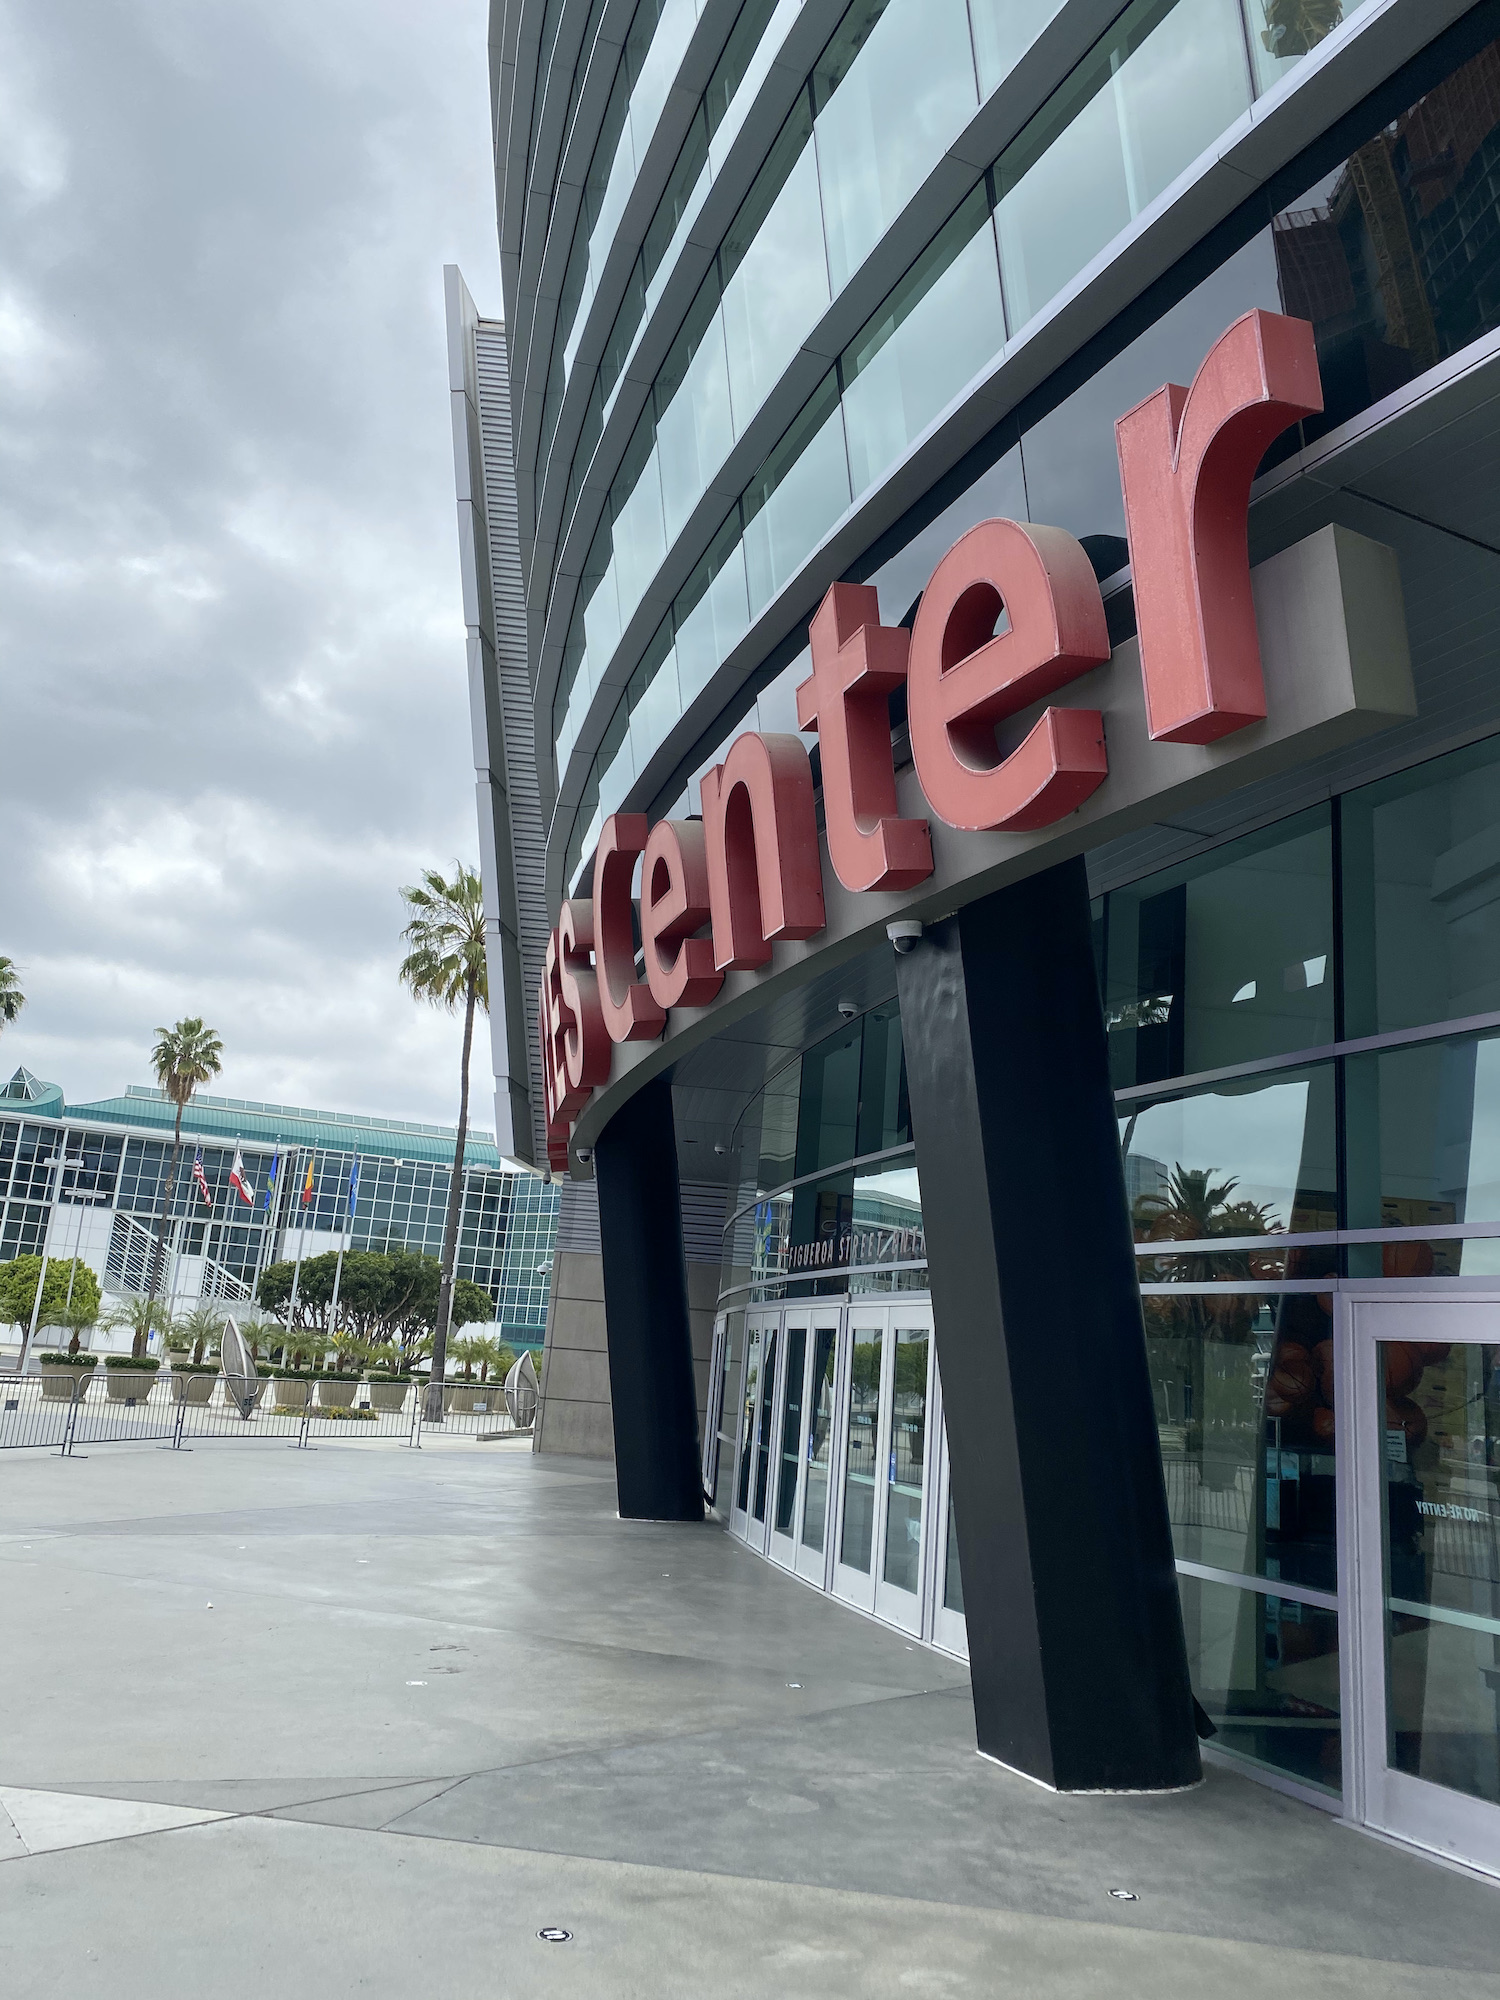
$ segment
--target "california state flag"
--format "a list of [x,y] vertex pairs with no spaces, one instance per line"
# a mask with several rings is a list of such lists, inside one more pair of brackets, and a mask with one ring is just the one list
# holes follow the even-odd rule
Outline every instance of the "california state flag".
[[230,1185],[238,1194],[242,1201],[253,1206],[255,1193],[254,1185],[246,1180],[241,1152],[237,1147],[229,1177]]

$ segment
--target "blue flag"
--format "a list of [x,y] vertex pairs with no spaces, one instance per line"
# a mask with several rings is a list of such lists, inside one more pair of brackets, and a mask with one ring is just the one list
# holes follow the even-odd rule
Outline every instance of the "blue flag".
[[275,1193],[279,1168],[279,1145],[274,1153],[264,1198],[264,1207],[268,1212],[271,1207]]
[[356,1156],[351,1169],[348,1194],[348,1211],[352,1219],[355,1208],[359,1174],[359,1164]]

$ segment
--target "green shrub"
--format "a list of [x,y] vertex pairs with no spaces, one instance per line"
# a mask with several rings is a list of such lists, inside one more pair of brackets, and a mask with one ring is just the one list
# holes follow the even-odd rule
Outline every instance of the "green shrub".
[[85,1367],[95,1367],[96,1356],[85,1352],[76,1355],[65,1352],[44,1352],[39,1357],[41,1364],[49,1366]]
[[154,1357],[108,1356],[105,1360],[105,1365],[108,1370],[120,1370],[158,1373],[160,1368],[159,1360]]
[[375,1421],[377,1413],[370,1409],[350,1407],[328,1406],[314,1406],[309,1413],[313,1417],[330,1421]]
[[330,1370],[318,1371],[317,1377],[318,1381],[341,1383],[351,1382],[356,1383],[361,1382],[364,1378],[360,1373],[349,1373]]
[[173,1361],[171,1374],[185,1376],[216,1376],[221,1372],[217,1364],[197,1364]]
[[315,1371],[309,1369],[278,1366],[270,1370],[271,1377],[311,1381],[315,1376]]

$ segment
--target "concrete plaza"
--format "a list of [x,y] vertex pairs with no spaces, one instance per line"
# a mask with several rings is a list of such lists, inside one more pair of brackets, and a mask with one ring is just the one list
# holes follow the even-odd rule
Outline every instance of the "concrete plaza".
[[22,1996],[423,1996],[951,1996],[1274,1995],[1499,1997],[1500,1894],[1216,1768],[1197,1791],[1165,1799],[1060,1799],[976,1757],[964,1671],[772,1571],[718,1531],[620,1523],[608,1468],[507,1446],[444,1442],[417,1452],[370,1440],[295,1452],[273,1443],[95,1447],[85,1459],[13,1452],[0,1461],[0,1993]]

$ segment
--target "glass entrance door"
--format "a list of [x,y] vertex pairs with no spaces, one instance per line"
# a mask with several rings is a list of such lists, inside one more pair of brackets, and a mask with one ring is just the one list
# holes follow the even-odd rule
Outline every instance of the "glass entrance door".
[[1358,1816],[1375,1828],[1500,1875],[1500,1302],[1353,1302],[1349,1353],[1359,1442],[1353,1588],[1359,1637],[1357,1674],[1362,1796],[1351,1801]]
[[779,1406],[775,1413],[775,1494],[769,1521],[769,1552],[774,1560],[790,1568],[795,1566],[802,1486],[809,1350],[809,1328],[806,1314],[787,1313],[783,1334],[783,1379]]
[[849,1307],[841,1472],[834,1507],[837,1535],[834,1589],[848,1600],[912,1632],[921,1633],[930,1508],[935,1502],[934,1482],[929,1479],[932,1396],[932,1323],[928,1306],[867,1308],[856,1302]]
[[780,1342],[780,1313],[749,1314],[746,1329],[746,1350],[734,1491],[731,1509],[731,1529],[764,1554],[766,1548],[769,1491],[774,1470],[772,1449],[778,1379],[778,1354]]

